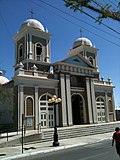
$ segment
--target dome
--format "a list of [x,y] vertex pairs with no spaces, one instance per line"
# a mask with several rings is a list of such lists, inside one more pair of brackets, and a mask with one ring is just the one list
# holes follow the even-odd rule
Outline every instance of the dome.
[[24,29],[25,28],[34,28],[40,30],[44,32],[45,31],[44,28],[45,27],[41,24],[42,23],[35,19],[26,19],[28,20],[24,21],[20,28],[20,30]]
[[0,84],[4,84],[8,82],[10,81],[6,78],[7,77],[2,76],[2,71],[0,71]]
[[75,48],[83,45],[92,47],[92,44],[90,40],[86,38],[82,37],[77,39],[76,39],[74,43],[73,44],[73,48],[72,46],[73,50]]
[[1,76],[0,77],[0,84],[4,84],[10,81],[5,77]]

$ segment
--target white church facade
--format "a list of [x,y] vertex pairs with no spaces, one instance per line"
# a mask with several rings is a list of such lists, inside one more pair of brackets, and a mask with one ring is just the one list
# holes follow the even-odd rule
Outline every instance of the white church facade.
[[72,49],[68,53],[68,57],[60,61],[53,63],[50,62],[51,51],[50,50],[50,39],[52,35],[48,33],[48,31],[44,29],[44,26],[37,20],[33,19],[29,19],[24,21],[20,28],[19,32],[14,36],[15,46],[15,58],[14,73],[13,80],[9,82],[14,88],[14,93],[13,120],[14,128],[18,128],[22,126],[22,114],[24,114],[24,123],[27,129],[38,129],[38,126],[40,123],[42,128],[48,128],[54,126],[54,108],[49,102],[48,104],[48,99],[55,95],[63,100],[56,107],[57,126],[68,126],[86,124],[93,124],[116,121],[113,89],[114,87],[109,77],[108,80],[104,80],[104,78],[100,78],[98,67],[98,49],[94,47],[89,39],[83,37],[76,39],[73,43]]

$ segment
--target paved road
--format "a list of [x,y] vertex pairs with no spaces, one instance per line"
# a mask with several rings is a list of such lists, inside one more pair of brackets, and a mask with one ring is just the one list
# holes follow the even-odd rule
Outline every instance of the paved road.
[[120,159],[116,153],[115,149],[116,148],[111,146],[111,141],[109,140],[105,140],[97,143],[81,146],[73,148],[63,150],[49,153],[41,154],[39,154],[33,157],[28,157],[20,159],[19,160],[50,160],[81,160],[118,160]]

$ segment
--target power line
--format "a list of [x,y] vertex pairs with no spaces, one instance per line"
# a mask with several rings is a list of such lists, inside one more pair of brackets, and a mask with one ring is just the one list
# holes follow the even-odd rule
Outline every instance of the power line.
[[[52,5],[48,3],[41,0],[37,0],[55,9],[60,11],[61,12],[69,15],[71,16],[73,16],[67,13]],[[89,14],[82,10],[83,9],[78,8],[79,11],[85,14],[97,22],[98,20]],[[103,25],[114,32],[120,35],[120,32],[117,31],[107,25],[102,22],[100,23]]]
[[[120,45],[119,45],[115,43],[110,40],[109,40],[104,37],[102,37],[102,36],[95,33],[83,27],[82,27],[79,25],[75,23],[74,23],[66,18],[62,16],[57,14],[57,13],[52,11],[53,14],[58,16],[63,19],[67,21],[73,25],[74,25],[85,30],[90,33],[91,33],[100,38],[105,40],[106,41],[111,43],[117,46],[118,47],[120,47]],[[40,5],[34,2],[33,1],[34,5],[35,3],[36,5],[41,7]],[[116,37],[116,38],[120,39],[120,38]],[[73,16],[72,16],[72,17],[76,18]],[[108,31],[107,34],[109,34]],[[45,6],[44,8],[46,9]],[[113,37],[112,34],[111,36]],[[42,7],[42,8],[43,8],[44,7]],[[65,13],[66,13],[66,12],[65,11]],[[68,13],[67,12],[67,14],[68,14]]]
[[10,40],[11,38],[13,43],[13,41],[12,36],[6,23],[0,11],[0,16],[3,23],[7,31],[10,38]]
[[[99,23],[103,25],[114,32],[120,35],[120,32],[117,31],[105,24],[106,23],[101,22]],[[98,21],[99,22],[98,20],[89,14],[84,11],[83,11],[79,9],[79,10],[88,16],[93,19],[97,22]]]
[[[120,21],[119,14],[119,13],[114,11],[114,8],[113,11],[109,8],[112,6],[107,3],[106,2],[104,6],[103,3],[101,6],[100,2],[99,4],[97,0],[90,0],[93,2],[98,6],[96,8],[94,5],[90,5],[88,4],[83,6],[89,9],[94,11],[95,12],[100,14],[102,16],[100,18],[98,17],[100,19],[107,18],[112,18],[113,20]],[[79,9],[79,4],[78,7]],[[89,3],[88,1],[87,3]],[[101,8],[98,8],[99,7]]]
[[[58,15],[54,12],[54,14],[55,14],[65,20],[74,25],[75,25],[80,28],[80,27],[89,32],[107,41],[119,47],[120,47],[119,45],[101,36],[91,31],[86,29],[87,28],[82,27],[79,25],[75,23],[74,23],[71,21],[62,16]],[[48,3],[41,1],[44,3],[58,10],[63,13],[68,15],[84,23],[86,23],[86,24],[91,26],[107,34],[111,36],[112,36],[114,35],[107,33],[109,32],[103,31],[103,30],[98,28],[94,26],[89,24],[90,23],[85,22],[74,16],[70,14],[59,9],[58,8],[48,4]],[[7,26],[7,25],[4,20],[3,16],[2,16],[0,12],[0,16],[7,31],[11,39],[13,40],[10,32]],[[119,38],[115,36],[115,38],[120,39],[120,38]],[[34,1],[33,4],[34,2],[37,6],[38,4],[37,5]],[[42,0],[38,0],[40,1]]]
[[118,4],[120,1],[118,0],[115,0]]
[[[111,10],[115,11],[118,5],[114,3],[112,2],[114,1],[109,0],[110,4],[109,3],[110,9],[113,9]],[[103,1],[102,3],[101,1],[98,3],[104,6],[105,4],[105,6],[108,5],[108,2],[104,0]],[[103,4],[103,2],[104,2],[104,3]]]
[[109,2],[113,5],[117,7],[117,6],[113,1],[109,0]]
[[[112,9],[113,11],[117,10],[115,9],[118,8],[118,1],[117,4],[114,0],[114,2],[110,0],[109,0],[110,4],[109,3],[110,9]],[[99,4],[103,5],[108,5],[108,2],[105,0],[103,0],[104,4],[103,3],[101,4],[101,2],[99,2]]]

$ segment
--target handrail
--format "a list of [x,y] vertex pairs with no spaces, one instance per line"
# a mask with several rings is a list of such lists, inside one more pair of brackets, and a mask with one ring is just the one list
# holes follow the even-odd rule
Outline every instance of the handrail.
[[[15,126],[11,127],[7,127],[6,129],[2,130],[0,130],[0,138],[7,138],[7,142],[9,137],[13,137],[19,134],[19,131],[20,133],[21,134],[20,130],[21,132],[22,130],[22,126],[18,127],[13,127]],[[41,123],[38,123],[38,135],[41,131]],[[23,127],[24,136],[25,138],[26,131],[26,127],[24,124]],[[9,135],[9,133],[14,133],[12,132],[17,132],[17,133],[13,135]],[[1,137],[1,134],[6,134],[6,136]]]
[[41,133],[41,123],[38,123],[38,135],[39,133],[40,131]]
[[2,130],[0,128],[0,134],[10,132],[12,132],[15,131],[13,132],[17,131],[17,132],[21,131],[22,127],[22,126],[18,127],[8,127]]
[[[5,133],[8,134],[4,137],[3,138],[5,138],[6,137],[8,142],[8,137],[11,137],[11,135],[9,135],[9,133],[17,132],[17,134],[13,135],[12,136],[15,136],[18,135],[18,132],[20,132],[22,130],[22,126],[19,127],[11,127],[11,128],[7,128],[3,130],[0,130],[0,136],[1,134],[5,134]],[[24,129],[24,137],[26,132],[26,127],[24,126],[23,130]],[[2,138],[2,137],[1,138]]]

